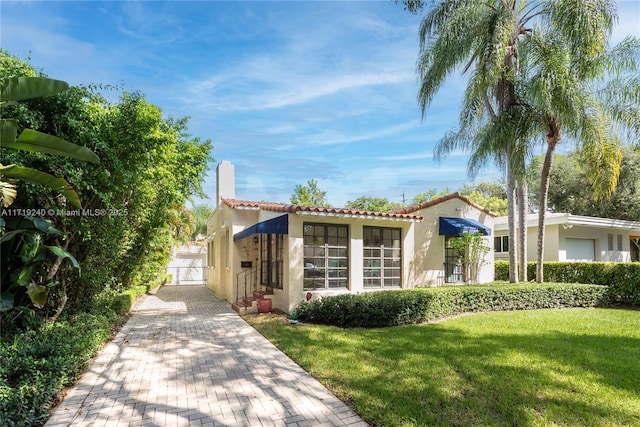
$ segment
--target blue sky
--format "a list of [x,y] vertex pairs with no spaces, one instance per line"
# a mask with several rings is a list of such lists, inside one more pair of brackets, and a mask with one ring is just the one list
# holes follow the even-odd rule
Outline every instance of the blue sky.
[[[77,1],[4,1],[0,2],[1,46],[13,54],[31,58],[31,64],[51,76],[75,84],[120,84],[125,90],[141,92],[167,116],[190,117],[189,130],[195,136],[213,141],[215,160],[229,160],[236,165],[236,198],[288,202],[295,186],[315,178],[333,206],[340,206],[362,195],[382,197],[398,202],[432,188],[456,190],[470,180],[466,173],[467,156],[459,152],[440,161],[432,159],[433,148],[444,134],[456,127],[463,86],[462,78],[453,78],[442,87],[423,120],[416,99],[418,81],[415,65],[418,52],[417,32],[421,17],[410,14],[392,0],[373,1],[229,2],[205,1],[123,1],[119,2]],[[620,23],[614,34],[614,42],[629,34],[640,37],[640,0],[618,1]],[[215,195],[215,164],[211,165],[204,187],[212,199],[204,202],[213,206]],[[502,173],[489,166],[474,181],[498,180]]]

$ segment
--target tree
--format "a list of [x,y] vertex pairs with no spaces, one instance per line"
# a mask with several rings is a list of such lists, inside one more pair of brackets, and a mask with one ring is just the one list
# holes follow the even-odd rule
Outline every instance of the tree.
[[[548,189],[554,151],[564,133],[578,143],[596,198],[609,197],[615,189],[622,157],[617,129],[630,123],[630,131],[637,131],[640,125],[632,122],[640,115],[640,103],[635,94],[617,79],[618,73],[628,71],[636,73],[638,69],[635,59],[640,51],[640,42],[630,37],[613,49],[607,50],[607,42],[617,16],[613,2],[604,0],[587,3],[563,1],[552,2],[545,6],[547,13],[542,25],[536,25],[530,36],[523,42],[523,62],[531,65],[522,69],[521,90],[529,117],[527,123],[530,128],[528,132],[546,135],[547,150],[542,166],[539,194],[539,207],[536,281],[543,282],[543,255]],[[604,89],[601,83],[609,78]]]
[[192,224],[193,230],[191,236],[191,241],[197,241],[199,237],[206,236],[207,232],[207,222],[209,217],[213,211],[213,208],[207,205],[197,205],[191,210],[192,220]]
[[319,189],[317,181],[312,179],[307,182],[307,185],[296,185],[293,193],[290,199],[291,203],[302,206],[327,207],[332,207],[326,200],[326,192]]
[[401,207],[404,205],[401,203],[397,203],[391,202],[386,198],[375,197],[367,196],[362,196],[352,201],[348,201],[345,206],[346,208],[380,212],[387,212]]
[[[420,31],[421,51],[418,63],[422,84],[418,99],[423,112],[444,79],[460,65],[464,71],[471,71],[460,119],[460,129],[445,136],[436,150],[436,156],[445,155],[457,147],[472,151],[469,169],[471,174],[491,159],[506,168],[510,247],[513,249],[515,188],[519,189],[520,223],[519,256],[521,265],[526,261],[525,251],[527,193],[524,177],[526,163],[541,125],[548,137],[548,147],[554,147],[559,140],[561,127],[572,127],[561,120],[568,119],[582,126],[582,134],[596,133],[602,137],[588,146],[589,156],[599,168],[593,168],[592,184],[609,182],[609,189],[615,174],[615,166],[619,159],[606,115],[637,127],[639,114],[625,108],[627,104],[618,102],[608,113],[592,102],[593,96],[581,97],[582,82],[600,79],[615,68],[608,65],[613,57],[620,58],[619,51],[614,55],[604,54],[608,35],[615,17],[615,8],[611,0],[594,0],[590,1],[566,0],[528,2],[443,0],[437,3],[423,20]],[[622,84],[615,85],[619,90],[604,91],[610,101],[637,99],[638,75]],[[515,281],[515,251],[509,251],[510,281]],[[629,41],[626,48],[620,50],[632,55],[621,66],[631,65],[636,55]],[[420,2],[410,2],[409,10]],[[521,268],[522,277],[526,280],[525,269]]]
[[[498,165],[506,169],[508,210],[509,242],[511,248],[515,248],[515,196],[516,180],[524,175],[524,162],[526,149],[522,150],[518,143],[526,142],[519,139],[517,120],[519,111],[515,88],[518,69],[518,42],[530,29],[526,26],[532,15],[532,10],[519,2],[513,1],[442,0],[435,3],[421,23],[419,32],[420,48],[418,67],[421,82],[418,99],[424,117],[428,106],[445,79],[457,69],[470,73],[460,118],[459,130],[446,135],[435,150],[436,157],[444,156],[456,148],[470,149],[475,152],[470,162],[469,169],[470,175],[489,159],[495,159]],[[518,281],[515,252],[509,251],[510,282]],[[410,10],[420,7],[422,2],[405,0],[404,4]]]
[[502,216],[507,214],[507,197],[504,183],[500,182],[481,182],[474,185],[466,184],[459,191],[459,193],[474,202],[492,211],[498,215]]
[[[588,179],[581,153],[575,151],[566,155],[554,154],[553,167],[549,180],[548,205],[548,211],[569,213],[575,215],[592,216],[633,221],[640,221],[640,152],[629,147],[624,147],[622,151],[623,155],[617,186],[610,199],[597,198],[592,187],[586,184]],[[540,187],[540,173],[544,156],[534,158],[531,165],[532,187]]]
[[[47,221],[27,215],[22,219],[12,218],[4,220],[4,211],[0,219],[2,263],[0,312],[12,311],[23,307],[20,299],[25,293],[36,308],[42,308],[46,304],[50,288],[56,285],[55,277],[64,260],[69,259],[75,269],[80,270],[78,262],[67,249],[68,244],[61,245],[58,239],[63,233],[56,229]],[[90,150],[51,135],[25,128],[18,137],[19,124],[17,119],[4,119],[0,120],[0,147],[42,154],[50,154],[82,160],[99,164],[99,158]],[[48,187],[59,193],[73,206],[80,208],[80,199],[75,191],[66,180],[37,169],[13,164],[6,166],[0,165],[0,198],[5,208],[12,204],[17,196],[16,185],[5,178],[16,179]],[[39,76],[9,76],[3,73],[0,83],[0,107],[15,106],[18,102],[55,94],[68,89],[68,83]],[[56,244],[44,244],[44,238],[48,235],[55,236]],[[51,255],[55,256],[55,261],[48,262]],[[52,319],[55,320],[60,313],[58,310]]]
[[[25,128],[18,137],[19,126],[17,120],[2,118],[0,122],[0,147],[39,153],[56,155],[74,158],[94,163],[99,163],[98,157],[90,150],[51,135]],[[9,206],[16,197],[15,186],[4,177],[17,179],[49,187],[66,197],[70,204],[80,208],[80,198],[67,181],[39,170],[13,164],[5,166],[0,163],[0,177],[2,184],[0,198],[4,207]],[[30,76],[10,77],[2,76],[0,83],[0,108],[15,105],[20,101],[51,95],[68,89],[68,83],[61,81],[39,76]]]
[[[84,210],[75,210],[54,192],[18,182],[18,196],[13,205],[17,208],[42,207],[55,213],[47,218],[51,226],[65,234],[64,243],[82,266],[82,275],[67,265],[53,279],[60,284],[50,290],[50,301],[40,312],[48,313],[67,297],[70,309],[85,308],[95,295],[107,289],[122,290],[148,281],[163,273],[170,256],[169,248],[174,244],[171,227],[174,206],[183,206],[191,196],[204,197],[201,185],[211,157],[211,142],[191,136],[187,131],[187,119],[164,118],[161,109],[147,102],[144,96],[138,93],[122,93],[116,88],[108,88],[116,93],[116,101],[110,101],[98,92],[101,87],[72,87],[56,95],[26,101],[10,110],[20,127],[29,127],[39,132],[54,133],[61,138],[89,148],[101,158],[101,168],[60,157],[45,157],[38,153],[3,150],[3,159],[55,175],[65,176],[82,199]],[[0,63],[0,74],[34,75],[35,71],[30,66],[3,53]],[[43,236],[45,245],[54,245],[58,235],[48,233]]]
[[419,204],[428,201],[450,194],[449,188],[445,188],[439,192],[435,189],[429,189],[423,192],[418,194],[412,199],[411,204]]

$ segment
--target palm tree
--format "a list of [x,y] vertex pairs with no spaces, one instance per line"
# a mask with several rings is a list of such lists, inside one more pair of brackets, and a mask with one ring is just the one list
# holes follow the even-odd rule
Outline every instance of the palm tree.
[[[610,197],[616,186],[622,159],[618,129],[624,128],[637,134],[639,130],[640,100],[632,92],[638,88],[638,64],[636,60],[640,52],[640,41],[629,37],[613,49],[607,51],[607,41],[617,16],[614,3],[607,1],[600,1],[578,8],[571,2],[554,2],[549,4],[548,21],[544,27],[538,26],[522,44],[523,60],[531,66],[522,69],[522,93],[531,117],[529,133],[546,134],[546,149],[541,176],[539,204],[536,282],[543,282],[543,253],[549,181],[554,151],[564,133],[577,143],[589,173],[591,184],[597,197]],[[632,81],[621,77],[631,72]],[[571,21],[563,22],[565,16],[571,16]]]
[[[513,0],[442,0],[432,7],[421,23],[419,34],[420,48],[418,67],[421,83],[418,99],[424,118],[425,112],[433,97],[446,78],[461,67],[463,72],[470,72],[460,119],[460,130],[445,136],[435,151],[437,156],[442,156],[459,147],[480,151],[471,162],[486,161],[490,156],[506,169],[508,206],[510,282],[518,282],[515,246],[515,195],[516,181],[524,178],[524,158],[521,154],[517,129],[512,125],[518,121],[509,120],[510,115],[516,118],[518,105],[515,86],[519,65],[518,45],[520,41],[530,30],[526,25],[536,14],[534,9],[521,2]],[[470,172],[479,165],[470,163],[469,168]]]
[[[583,143],[583,151],[591,161],[593,183],[606,194],[614,187],[620,158],[613,121],[624,122],[637,128],[639,114],[625,102],[610,102],[623,98],[637,101],[637,84],[620,90],[596,91],[597,87],[583,82],[598,82],[622,65],[634,70],[636,54],[631,40],[615,54],[604,54],[607,40],[616,17],[613,0],[485,0],[481,1],[443,0],[436,3],[423,20],[420,29],[421,46],[418,67],[422,82],[418,98],[423,115],[433,96],[446,77],[461,67],[463,72],[471,71],[460,117],[460,129],[445,136],[435,150],[436,157],[445,155],[458,147],[472,151],[468,167],[470,173],[475,173],[491,159],[506,169],[508,206],[510,281],[515,282],[518,278],[515,248],[515,189],[518,182],[524,187],[524,167],[531,154],[533,137],[545,131],[550,158],[543,169],[541,196],[545,191],[553,151],[564,128]],[[526,258],[523,239],[526,235],[526,192],[520,191],[520,260],[522,277],[526,280]],[[601,94],[605,94],[611,108],[605,109],[596,101]],[[632,55],[622,62],[615,62],[623,52]],[[539,208],[543,226],[546,203]],[[539,267],[543,239],[539,238]]]

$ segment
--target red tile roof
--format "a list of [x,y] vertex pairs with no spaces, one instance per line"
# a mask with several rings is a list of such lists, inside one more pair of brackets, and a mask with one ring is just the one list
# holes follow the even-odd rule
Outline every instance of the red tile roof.
[[406,219],[422,221],[423,217],[413,213],[419,210],[433,206],[443,202],[457,198],[473,207],[490,215],[496,218],[497,214],[488,209],[483,207],[456,192],[435,199],[387,212],[368,211],[359,209],[318,207],[268,202],[264,201],[251,201],[232,199],[222,199],[225,204],[232,208],[239,208],[260,209],[269,211],[290,213],[303,212],[311,212],[321,214],[334,214],[364,216],[371,216],[383,218]]
[[498,215],[490,210],[481,206],[456,192],[435,199],[423,202],[419,204],[408,206],[391,211],[390,213],[403,214],[409,214],[425,208],[427,208],[436,205],[445,201],[450,200],[457,198],[472,206],[477,209],[486,213],[491,216],[495,217]]
[[249,201],[233,199],[222,199],[225,204],[232,208],[250,208],[279,212],[295,213],[298,212],[309,212],[321,214],[332,214],[362,216],[370,216],[382,218],[416,220],[420,221],[424,218],[422,216],[408,213],[394,212],[385,212],[369,211],[357,209],[341,208],[333,208],[305,206],[258,201]]

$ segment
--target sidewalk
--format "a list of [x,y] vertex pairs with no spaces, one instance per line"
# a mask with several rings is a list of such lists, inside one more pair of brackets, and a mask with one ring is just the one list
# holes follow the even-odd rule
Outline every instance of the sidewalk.
[[243,426],[368,426],[355,413],[239,317],[227,302],[216,299],[213,293],[205,287],[183,286],[163,286],[154,297],[148,295],[113,341],[103,349],[88,370],[56,409],[45,426]]

